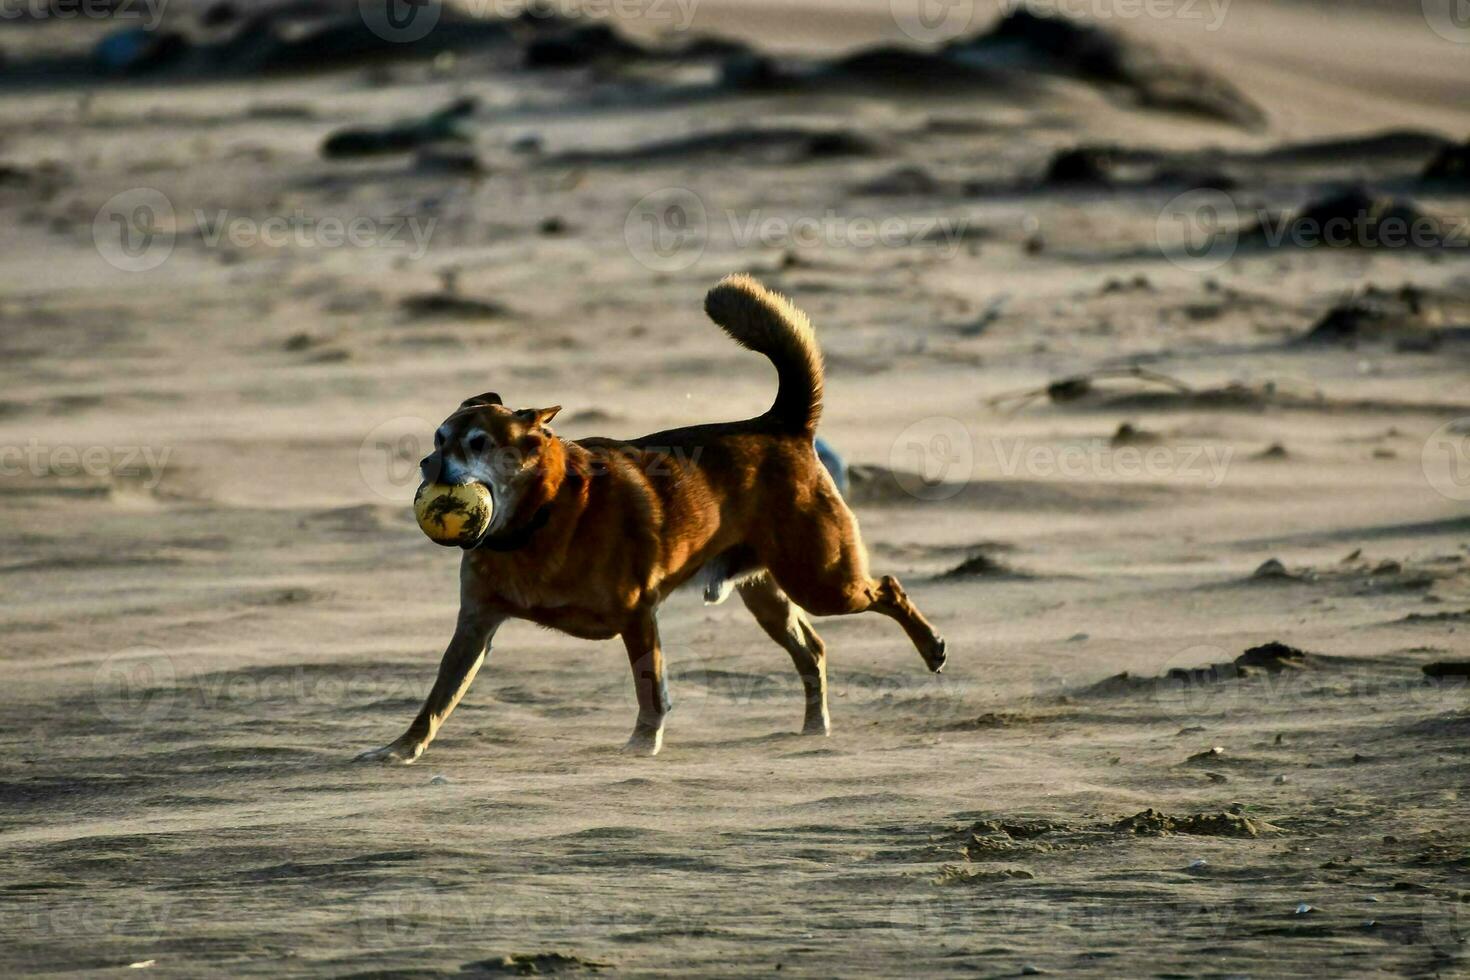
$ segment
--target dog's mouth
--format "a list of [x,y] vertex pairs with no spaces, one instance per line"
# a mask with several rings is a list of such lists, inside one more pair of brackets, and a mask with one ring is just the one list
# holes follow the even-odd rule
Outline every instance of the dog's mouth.
[[473,550],[479,547],[484,540],[497,530],[497,525],[500,521],[502,512],[500,499],[493,485],[480,480],[470,480],[465,482],[482,487],[490,497],[492,511],[490,520],[480,534],[470,541],[462,542],[460,546],[464,550]]

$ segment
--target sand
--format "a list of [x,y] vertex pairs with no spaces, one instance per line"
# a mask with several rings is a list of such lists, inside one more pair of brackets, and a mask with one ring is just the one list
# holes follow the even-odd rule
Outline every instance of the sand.
[[[487,58],[243,81],[23,85],[0,102],[0,161],[25,172],[0,184],[0,448],[0,746],[0,973],[325,976],[560,973],[754,975],[1461,976],[1470,971],[1470,822],[1466,822],[1470,687],[1421,668],[1470,655],[1470,490],[1454,464],[1470,428],[1466,249],[1249,248],[1210,268],[1161,256],[1158,230],[1187,184],[1061,189],[1035,183],[1054,151],[1089,142],[1155,149],[1229,172],[1242,216],[1297,209],[1344,181],[1365,181],[1454,223],[1466,197],[1415,183],[1423,152],[1262,156],[1290,143],[1410,128],[1461,141],[1470,130],[1470,48],[1435,35],[1414,4],[1233,3],[1217,32],[1178,18],[1111,23],[1127,35],[1178,47],[1262,106],[1260,130],[1136,106],[1086,81],[1045,76],[936,91],[826,84],[732,97],[708,93],[708,73],[658,67],[627,75],[528,74]],[[623,436],[761,412],[773,394],[773,372],[702,319],[703,291],[730,270],[750,270],[808,310],[830,363],[823,435],[858,469],[852,498],[878,571],[896,574],[949,642],[949,667],[932,676],[890,622],[868,617],[817,621],[830,653],[833,735],[802,738],[799,679],[738,602],[706,608],[694,591],[673,596],[660,616],[675,708],[656,759],[619,755],[636,709],[623,648],[509,624],[465,702],[416,766],[390,769],[351,760],[401,733],[426,692],[455,618],[457,554],[427,542],[412,523],[413,465],[437,424],[463,397],[494,389],[513,405],[563,405],[559,434]],[[708,0],[694,25],[811,57],[902,38],[884,2]],[[484,175],[467,177],[404,157],[327,162],[316,151],[329,132],[427,111],[467,93],[481,100],[468,125]],[[1388,306],[1408,282],[1415,310],[1358,344],[1297,342],[1355,291]],[[107,215],[154,206],[163,195],[179,230],[169,251],[118,252]],[[1183,384],[1115,377],[1074,399],[990,400],[1074,375],[1137,364]],[[906,166],[934,178],[899,194],[860,190]],[[333,246],[328,218],[366,218],[368,242]],[[704,211],[703,236],[655,223],[672,205]],[[1236,666],[1244,651],[1273,641],[1306,655]],[[746,133],[711,149],[684,137],[714,129]],[[266,219],[285,216],[286,241],[255,241]],[[772,130],[840,134],[817,146]],[[888,218],[897,242],[863,240]]]

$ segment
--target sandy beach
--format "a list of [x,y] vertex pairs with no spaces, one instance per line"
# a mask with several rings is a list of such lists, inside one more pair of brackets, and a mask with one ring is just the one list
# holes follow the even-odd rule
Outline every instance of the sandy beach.
[[[1129,3],[1074,5],[1117,46],[1079,71],[1075,36],[996,32],[998,4],[952,5],[950,25],[893,0],[670,0],[593,37],[546,18],[430,56],[247,72],[201,40],[155,70],[82,68],[116,22],[10,24],[0,45],[0,533],[0,971],[7,975],[445,976],[601,973],[614,976],[1470,976],[1470,682],[1453,668],[1470,658],[1470,29],[1417,3],[1182,3],[1134,17]],[[491,388],[515,406],[562,405],[558,435],[620,437],[761,413],[776,389],[769,364],[729,342],[700,312],[705,290],[730,271],[749,271],[809,312],[827,359],[824,436],[853,469],[849,498],[878,572],[896,574],[949,642],[949,666],[931,675],[893,624],[874,616],[817,620],[829,654],[833,734],[803,738],[799,678],[737,600],[709,607],[690,589],[660,614],[674,708],[657,758],[619,754],[637,705],[622,648],[509,623],[465,701],[417,765],[385,768],[352,759],[400,734],[426,694],[456,618],[458,553],[425,540],[409,507],[434,428],[465,397]],[[399,152],[324,154],[330,135],[405,121],[451,134]],[[469,96],[452,122],[424,117]],[[1343,248],[1319,239],[1339,214]]]

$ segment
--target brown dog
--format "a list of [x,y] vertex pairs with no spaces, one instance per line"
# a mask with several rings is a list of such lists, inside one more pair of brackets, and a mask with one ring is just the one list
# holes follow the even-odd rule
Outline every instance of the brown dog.
[[467,690],[500,623],[515,617],[591,640],[622,636],[634,673],[639,713],[627,750],[652,755],[660,750],[665,717],[670,709],[656,618],[657,607],[673,590],[702,573],[706,598],[719,601],[735,587],[764,630],[792,656],[806,692],[805,734],[829,733],[824,645],[804,616],[879,612],[897,621],[933,672],[945,665],[945,642],[911,603],[895,577],[871,578],[856,522],[813,449],[823,390],[821,355],[805,315],[749,277],[731,276],[706,297],[706,313],[737,342],[770,358],[778,371],[779,387],[772,409],[754,419],[669,430],[626,442],[607,439],[562,440],[547,426],[560,408],[509,410],[494,393],[467,400],[436,432],[434,452],[421,463],[427,479],[448,483],[479,481],[490,490],[496,508],[487,532],[462,557],[459,620],[426,703],[405,734],[389,745],[358,758],[407,764],[417,760]]

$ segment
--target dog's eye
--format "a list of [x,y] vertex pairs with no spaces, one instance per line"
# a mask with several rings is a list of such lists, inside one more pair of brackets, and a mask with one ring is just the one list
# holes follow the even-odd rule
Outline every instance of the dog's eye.
[[466,445],[470,452],[477,454],[483,452],[487,444],[487,438],[482,434],[471,437],[467,440]]

